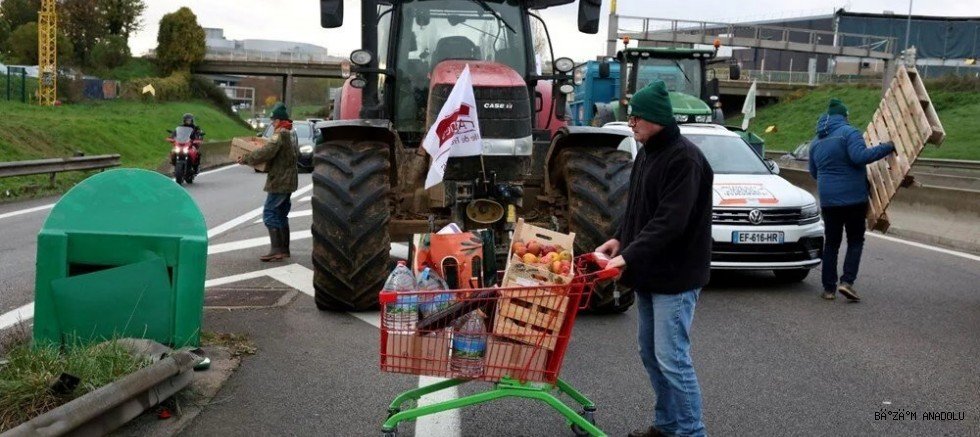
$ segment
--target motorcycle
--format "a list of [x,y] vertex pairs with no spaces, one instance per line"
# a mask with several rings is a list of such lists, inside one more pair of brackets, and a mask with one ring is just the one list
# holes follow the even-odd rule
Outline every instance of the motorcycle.
[[194,129],[186,126],[178,126],[175,131],[167,131],[172,134],[166,141],[172,143],[173,147],[170,153],[170,161],[174,168],[173,172],[175,180],[180,185],[186,182],[191,185],[198,172],[200,157],[199,149],[202,139],[198,138],[194,138]]

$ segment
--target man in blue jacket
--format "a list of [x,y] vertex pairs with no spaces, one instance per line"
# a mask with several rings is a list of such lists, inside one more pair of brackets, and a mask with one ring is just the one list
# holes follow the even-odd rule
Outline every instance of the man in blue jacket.
[[[817,181],[821,209],[825,225],[825,243],[822,262],[823,299],[834,300],[835,290],[854,302],[861,300],[853,286],[856,279],[863,247],[869,192],[869,185],[866,172],[866,165],[884,158],[896,150],[890,142],[868,148],[860,131],[848,124],[848,109],[839,99],[831,99],[827,112],[820,117],[816,129],[817,137],[812,141],[809,153],[809,172]],[[847,236],[847,245],[842,276],[838,285],[837,267],[838,253],[845,229]]]

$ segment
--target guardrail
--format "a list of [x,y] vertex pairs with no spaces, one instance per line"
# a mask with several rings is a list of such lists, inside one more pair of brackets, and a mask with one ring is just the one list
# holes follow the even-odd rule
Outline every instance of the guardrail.
[[[808,72],[788,71],[780,71],[742,70],[739,82],[749,82],[756,81],[764,83],[773,83],[797,85],[851,84],[880,85],[882,80],[881,75],[857,75],[845,74],[817,73],[812,76]],[[716,76],[722,78],[728,77],[728,68],[714,68]]]
[[[962,189],[980,191],[980,161],[927,158],[918,158],[913,164],[910,174],[918,184],[939,188]],[[780,159],[788,153],[777,151],[765,151],[766,158],[777,160],[781,167],[796,170],[807,171],[808,163],[804,160],[798,160]]]
[[46,174],[50,174],[52,184],[57,173],[70,171],[99,170],[120,166],[120,155],[116,154],[106,155],[88,156],[34,160],[7,162],[0,162],[0,178]]

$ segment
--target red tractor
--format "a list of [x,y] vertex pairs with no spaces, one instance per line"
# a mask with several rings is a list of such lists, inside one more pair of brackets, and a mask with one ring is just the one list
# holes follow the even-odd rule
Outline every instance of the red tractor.
[[[492,229],[496,257],[502,265],[508,250],[515,217],[560,231],[576,233],[575,253],[588,253],[615,233],[624,213],[632,158],[621,146],[628,132],[566,125],[566,96],[572,92],[572,59],[554,59],[546,26],[534,10],[572,3],[576,0],[364,0],[361,4],[362,48],[350,54],[350,75],[335,103],[335,119],[316,124],[322,141],[314,147],[313,247],[315,302],[321,310],[361,311],[377,309],[377,296],[390,269],[390,241],[408,241],[412,234],[431,231],[451,222],[468,229]],[[427,190],[423,188],[430,160],[420,145],[465,66],[470,65],[483,145],[483,156],[450,158],[442,184]],[[625,311],[633,302],[632,292],[609,285],[592,298],[594,311]],[[581,32],[597,34],[601,0],[579,0],[578,25]],[[321,25],[329,29],[343,25],[343,0],[321,0]],[[532,22],[546,30],[537,42]],[[546,48],[536,55],[534,47]]]

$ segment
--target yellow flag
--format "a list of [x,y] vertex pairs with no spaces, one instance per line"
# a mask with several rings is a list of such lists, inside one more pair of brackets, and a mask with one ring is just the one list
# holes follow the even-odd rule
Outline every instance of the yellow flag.
[[153,84],[149,84],[142,88],[142,93],[145,94],[149,93],[150,94],[154,96],[155,96],[155,88],[151,85]]

